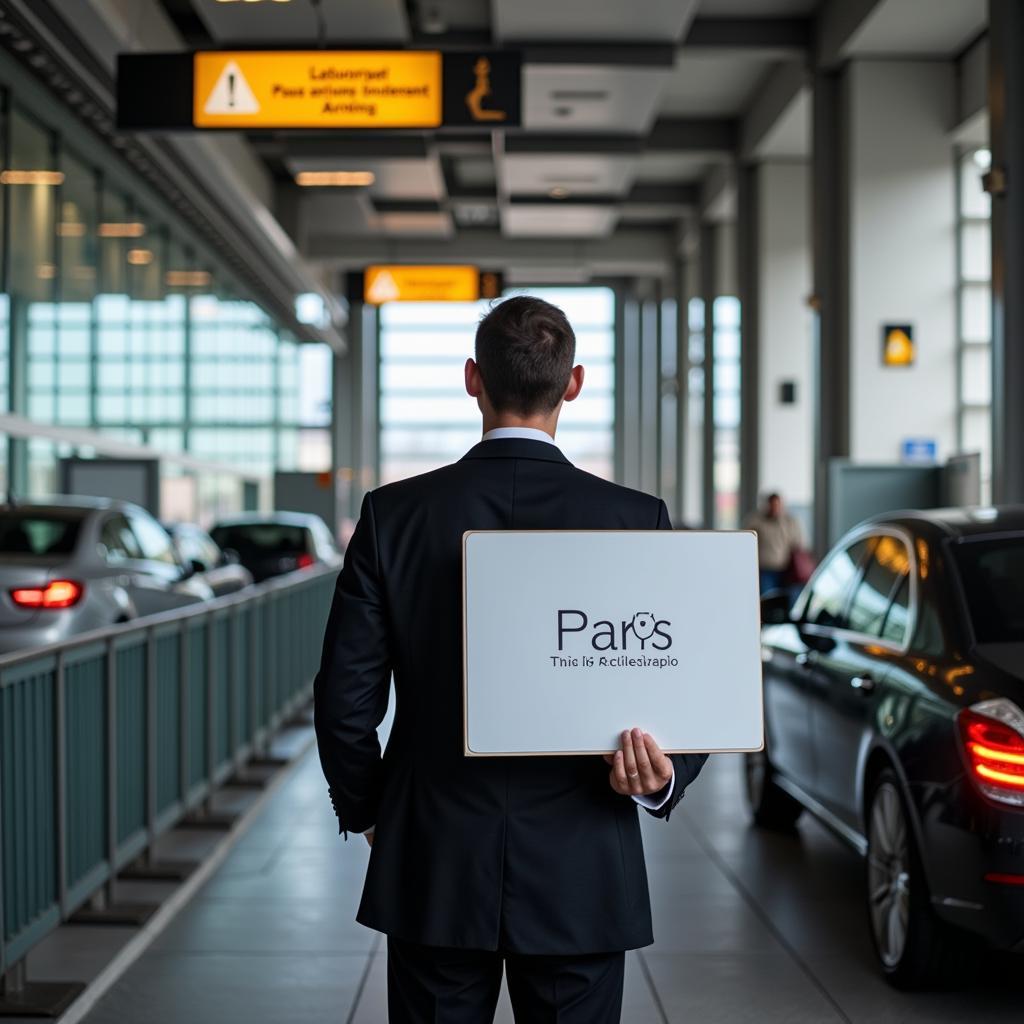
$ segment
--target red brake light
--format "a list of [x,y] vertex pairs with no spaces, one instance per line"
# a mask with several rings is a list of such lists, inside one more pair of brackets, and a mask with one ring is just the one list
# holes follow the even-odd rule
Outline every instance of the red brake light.
[[312,567],[315,561],[312,555],[308,553],[303,553],[298,556],[296,560],[296,567],[302,569]]
[[79,601],[84,591],[82,584],[69,580],[53,580],[44,587],[36,587],[16,588],[11,590],[11,597],[15,604],[21,607],[30,608],[61,609],[71,607]]
[[970,773],[983,793],[992,799],[1002,803],[1024,806],[1024,712],[1008,699],[1000,698],[978,704],[959,712],[958,721]]

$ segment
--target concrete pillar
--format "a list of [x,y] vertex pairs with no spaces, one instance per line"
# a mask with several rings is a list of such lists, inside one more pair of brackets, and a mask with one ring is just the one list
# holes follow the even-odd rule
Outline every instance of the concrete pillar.
[[[758,451],[760,490],[780,492],[789,507],[810,529],[813,497],[813,385],[812,314],[807,302],[811,293],[810,164],[796,160],[761,163],[757,173],[758,215],[757,259],[759,268],[757,317],[759,346],[757,423],[761,441]],[[750,322],[745,309],[744,323]]]
[[718,234],[715,224],[702,224],[700,231],[699,253],[700,265],[700,295],[703,305],[703,398],[701,472],[701,509],[703,526],[711,529],[715,523],[715,480],[714,476],[715,460],[714,391],[714,301],[716,293]]
[[812,109],[812,228],[814,329],[813,340],[813,437],[814,515],[813,544],[820,553],[827,547],[829,515],[828,466],[830,459],[849,454],[849,372],[845,241],[849,238],[846,196],[846,112],[842,102],[840,74],[821,70],[814,75]]
[[741,312],[740,384],[740,414],[739,437],[740,461],[739,522],[757,505],[760,475],[759,365],[760,361],[760,277],[761,273],[760,244],[760,195],[758,187],[758,168],[753,165],[741,165],[738,171],[737,187],[737,275]]
[[1024,296],[1019,285],[1024,277],[1024,69],[1020,57],[1024,43],[1024,6],[1017,0],[989,0],[990,63],[989,68],[989,106],[992,158],[992,168],[988,182],[992,194],[993,412],[993,500],[998,503],[1024,503],[1024,365]]
[[640,358],[638,387],[639,419],[638,453],[639,457],[639,488],[650,493],[657,493],[659,482],[658,456],[659,452],[658,439],[660,387],[660,322],[656,281],[644,281],[642,285],[643,297],[639,305]]

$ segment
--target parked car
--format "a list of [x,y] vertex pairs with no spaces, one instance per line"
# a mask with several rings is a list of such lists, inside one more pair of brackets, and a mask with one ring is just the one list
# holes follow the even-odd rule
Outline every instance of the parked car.
[[818,568],[790,614],[784,595],[766,595],[762,610],[767,750],[746,756],[747,793],[755,820],[764,826],[790,825],[807,809],[866,858],[865,893],[870,929],[883,974],[898,987],[913,987],[941,979],[969,948],[1024,949],[1024,507],[897,514],[868,521],[845,536]]
[[330,530],[318,515],[293,512],[274,512],[239,516],[221,521],[211,529],[210,535],[221,548],[237,552],[240,563],[250,571],[257,582],[281,574],[318,565],[340,566],[342,559]]
[[239,563],[237,552],[221,549],[209,534],[196,525],[187,523],[178,523],[165,526],[172,539],[179,561],[198,575],[210,586],[215,596],[236,592],[252,584],[253,577],[249,570]]
[[213,592],[203,579],[181,566],[167,532],[148,512],[130,503],[99,498],[59,497],[46,502],[0,505],[0,653],[56,642],[77,633],[212,598]]

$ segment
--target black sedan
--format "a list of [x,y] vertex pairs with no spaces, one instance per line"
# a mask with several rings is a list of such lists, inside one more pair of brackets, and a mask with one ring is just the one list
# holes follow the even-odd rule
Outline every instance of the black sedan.
[[790,612],[784,596],[768,595],[763,602],[762,648],[767,742],[765,752],[746,756],[747,793],[755,821],[764,826],[789,826],[807,809],[865,857],[868,920],[883,973],[897,986],[914,987],[936,982],[987,947],[1024,952],[1024,507],[896,514],[872,520],[851,531],[826,557]]
[[247,514],[221,521],[210,530],[210,536],[221,549],[236,552],[241,565],[250,571],[256,582],[289,572],[320,566],[340,567],[342,559],[329,528],[319,516],[305,513],[289,512]]

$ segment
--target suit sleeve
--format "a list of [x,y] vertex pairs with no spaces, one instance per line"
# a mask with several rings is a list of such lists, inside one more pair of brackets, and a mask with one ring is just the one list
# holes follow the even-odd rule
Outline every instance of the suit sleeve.
[[[668,819],[674,809],[682,799],[687,786],[695,780],[708,757],[707,753],[669,754],[674,767],[675,777],[671,797],[664,805],[655,810],[644,808],[653,817]],[[673,529],[667,508],[663,500],[658,500],[658,510],[657,529],[669,530]]]
[[363,832],[375,824],[379,796],[381,763],[377,729],[387,711],[391,669],[387,638],[387,620],[382,591],[377,531],[371,494],[365,495],[359,520],[346,551],[344,564],[337,583],[326,629],[320,668],[314,683],[314,720],[320,758],[341,831]]

